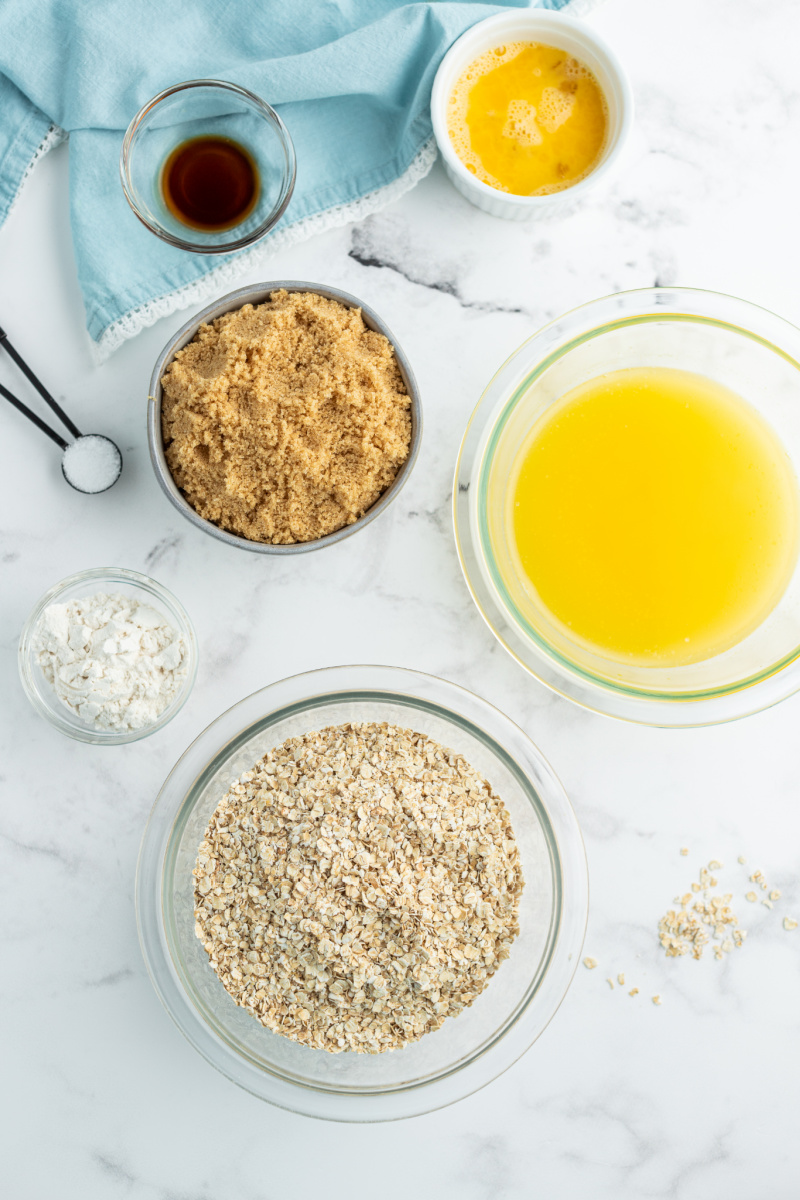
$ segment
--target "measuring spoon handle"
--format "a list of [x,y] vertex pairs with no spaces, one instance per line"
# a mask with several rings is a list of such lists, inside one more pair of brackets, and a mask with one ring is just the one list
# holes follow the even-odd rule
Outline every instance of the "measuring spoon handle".
[[[79,430],[12,345],[5,331],[0,327],[0,343],[20,369],[75,438],[82,436]],[[36,421],[33,414],[17,401],[13,400],[27,415],[52,435],[53,431],[48,426]],[[7,399],[11,399],[11,395],[4,389],[2,393]]]
[[20,411],[39,428],[44,432],[64,451],[67,447],[67,443],[64,438],[60,435],[48,425],[6,388],[0,383],[0,395],[4,396],[10,403]]

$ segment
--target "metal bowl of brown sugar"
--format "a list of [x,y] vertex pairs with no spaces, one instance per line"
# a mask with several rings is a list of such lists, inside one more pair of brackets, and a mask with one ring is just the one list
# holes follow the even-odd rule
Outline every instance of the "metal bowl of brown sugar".
[[[296,555],[337,543],[351,536],[377,518],[395,499],[407,481],[416,461],[421,440],[422,416],[418,387],[409,363],[397,340],[379,316],[357,298],[340,290],[302,281],[277,281],[239,289],[223,297],[197,314],[170,339],[156,361],[151,378],[148,408],[148,438],[151,460],[160,487],[174,507],[195,527],[229,545],[262,554]],[[278,291],[290,293],[309,293],[337,302],[347,308],[359,309],[365,326],[386,338],[391,345],[404,389],[409,399],[410,437],[408,453],[392,480],[374,503],[357,519],[324,535],[312,539],[278,543],[265,540],[255,540],[231,531],[199,514],[176,482],[168,464],[164,440],[162,416],[163,393],[162,380],[167,369],[177,354],[194,339],[203,325],[209,325],[221,316],[238,310],[249,304],[255,306],[265,303]]]

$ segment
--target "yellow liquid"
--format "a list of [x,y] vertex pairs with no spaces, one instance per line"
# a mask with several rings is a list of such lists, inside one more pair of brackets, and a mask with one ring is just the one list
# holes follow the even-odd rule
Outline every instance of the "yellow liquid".
[[448,101],[447,124],[452,144],[461,161],[482,181],[499,190],[519,195],[539,195],[560,191],[586,177],[600,157],[606,138],[607,110],[604,95],[591,71],[558,47],[517,42],[481,54],[461,75]]
[[611,372],[572,390],[534,428],[512,478],[510,518],[519,565],[535,606],[562,634],[604,657],[645,666],[679,666],[706,659],[737,644],[765,619],[786,589],[798,555],[798,487],[789,459],[775,434],[754,409],[733,392],[703,376],[667,368],[641,368]]

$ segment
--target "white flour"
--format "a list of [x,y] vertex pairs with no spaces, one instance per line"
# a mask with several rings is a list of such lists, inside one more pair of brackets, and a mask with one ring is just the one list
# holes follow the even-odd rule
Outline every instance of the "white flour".
[[37,634],[36,649],[38,663],[61,702],[93,727],[116,732],[135,731],[155,722],[181,690],[188,670],[187,650],[180,635],[163,614],[127,595],[99,593],[63,604],[53,604],[45,609]]

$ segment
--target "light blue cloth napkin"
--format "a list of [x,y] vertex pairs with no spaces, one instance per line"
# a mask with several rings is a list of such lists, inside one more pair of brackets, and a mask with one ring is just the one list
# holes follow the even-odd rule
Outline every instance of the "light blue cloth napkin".
[[[247,251],[221,259],[188,254],[163,243],[141,226],[127,205],[119,182],[118,161],[123,134],[132,116],[152,95],[175,83],[201,76],[233,81],[257,93],[278,109],[294,141],[298,162],[297,185],[288,210],[266,242],[307,236],[317,228],[346,220],[389,199],[394,181],[413,182],[433,160],[429,103],[433,76],[447,48],[468,26],[497,12],[498,5],[448,2],[404,3],[399,0],[188,0],[174,4],[157,0],[5,0],[0,5],[0,225],[6,218],[34,161],[65,132],[69,136],[71,213],[73,241],[88,330],[103,355],[159,316],[223,292],[247,262]],[[540,0],[542,8],[564,9],[570,0]],[[515,0],[505,7],[527,7],[531,0]]]

